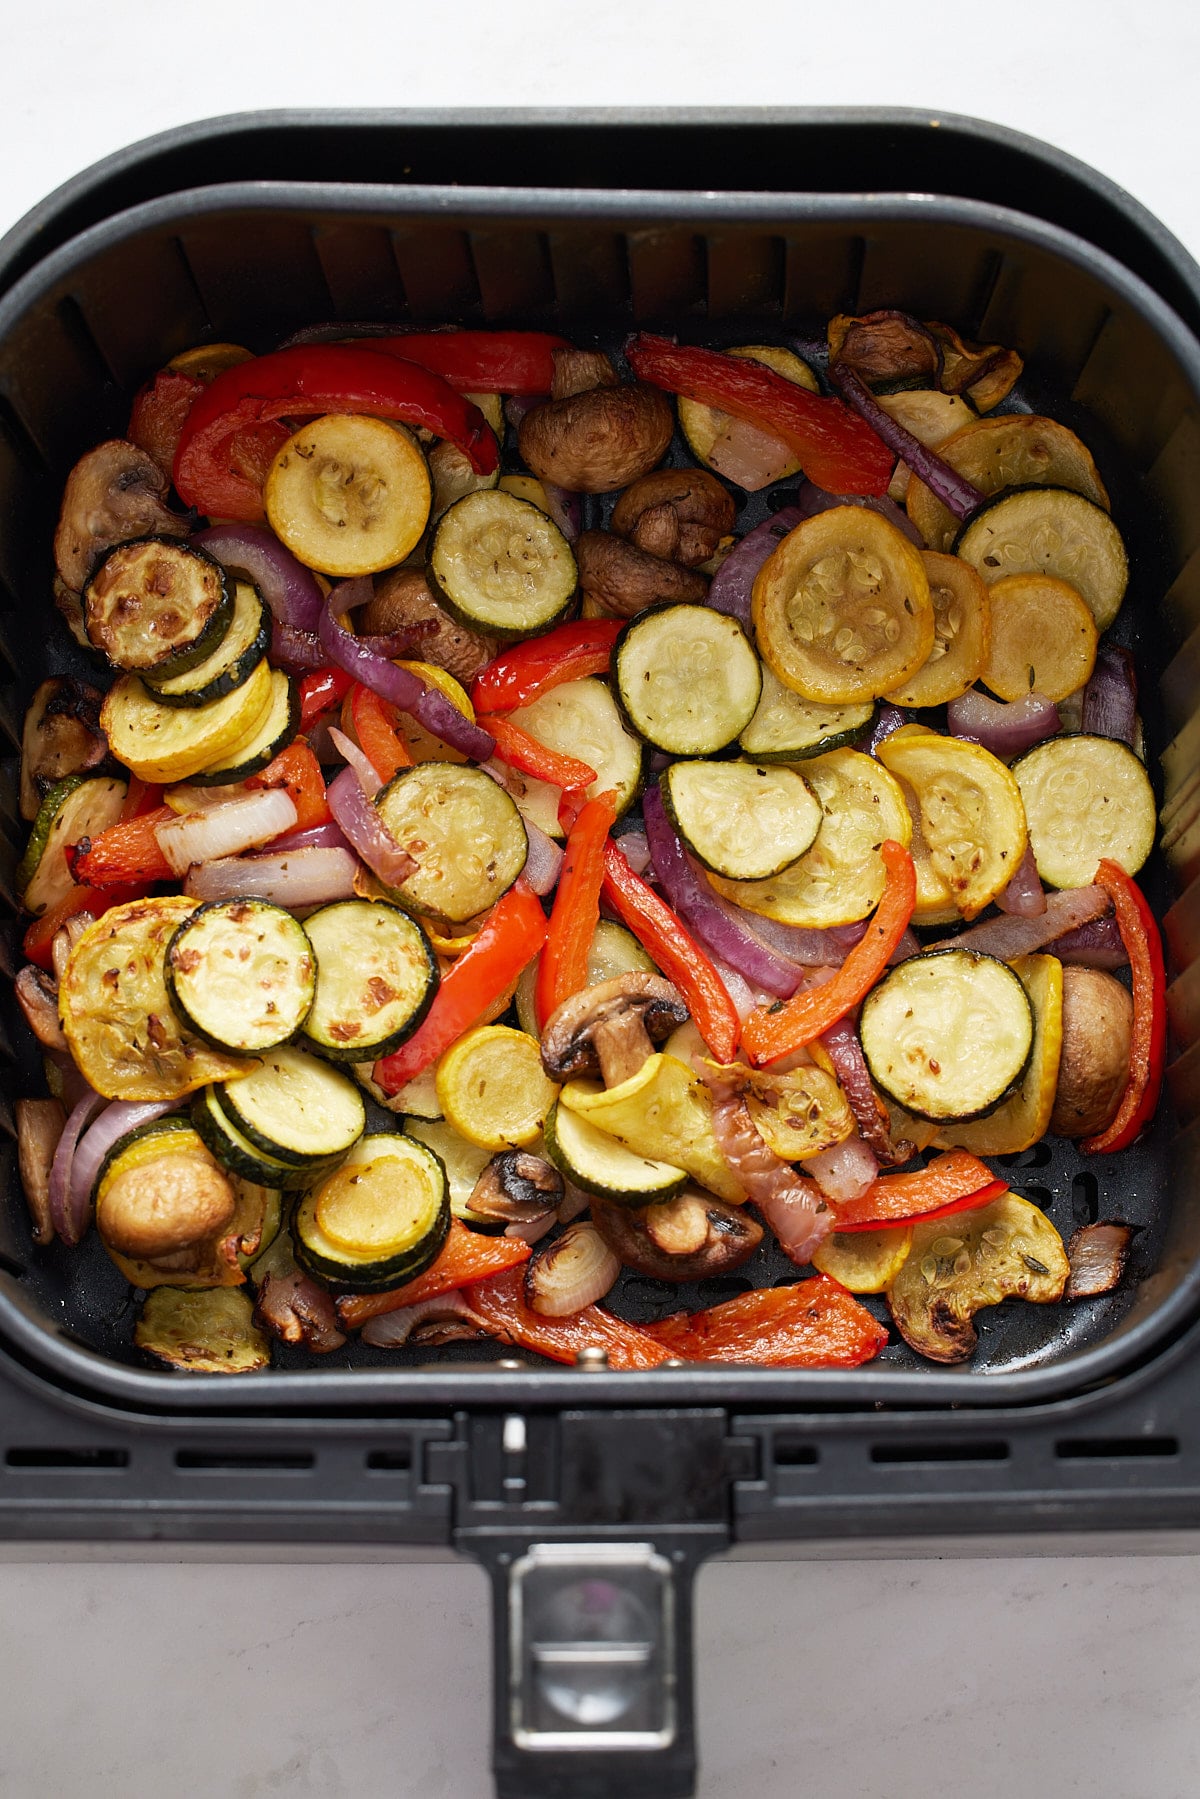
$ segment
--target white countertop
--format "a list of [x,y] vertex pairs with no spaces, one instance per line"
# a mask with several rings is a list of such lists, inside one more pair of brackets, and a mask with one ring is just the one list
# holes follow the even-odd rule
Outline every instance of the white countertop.
[[[1200,254],[1200,11],[1166,0],[1117,7],[1111,0],[1012,0],[1003,8],[871,0],[818,8],[775,0],[740,9],[705,0],[606,0],[600,5],[464,0],[443,8],[399,0],[207,0],[203,7],[134,0],[51,0],[21,7],[2,7],[5,99],[0,112],[0,232],[62,180],[129,141],[192,119],[266,106],[902,104],[988,117],[1057,143],[1122,183]],[[1200,1561],[1191,1556],[1107,1556],[716,1564],[700,1577],[697,1640],[701,1799],[906,1798],[931,1788],[989,1799],[1085,1794],[1091,1799],[1190,1799],[1200,1788]],[[433,1799],[487,1799],[488,1616],[484,1576],[471,1565],[192,1565],[21,1561],[0,1565],[0,1799],[122,1799],[132,1789],[176,1799],[359,1799],[375,1791]]]

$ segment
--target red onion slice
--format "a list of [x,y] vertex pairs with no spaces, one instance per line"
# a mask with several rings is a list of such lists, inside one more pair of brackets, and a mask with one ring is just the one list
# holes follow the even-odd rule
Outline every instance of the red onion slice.
[[415,1327],[426,1319],[449,1319],[476,1326],[481,1334],[487,1334],[482,1323],[470,1309],[461,1290],[453,1290],[368,1319],[361,1333],[362,1341],[378,1348],[402,1348]]
[[349,847],[343,834],[335,822],[324,824],[290,832],[273,840],[268,853],[279,854],[312,848],[329,848],[348,849]]
[[1048,953],[1057,957],[1061,962],[1112,971],[1128,964],[1129,958],[1116,918],[1112,914],[1095,919],[1050,941],[1045,947]]
[[71,1166],[68,1195],[68,1214],[79,1226],[78,1241],[87,1228],[93,1184],[105,1157],[113,1146],[126,1134],[177,1109],[179,1100],[138,1103],[117,1101],[110,1104],[78,1141]]
[[328,658],[389,702],[412,715],[433,734],[475,761],[486,761],[495,751],[495,741],[487,732],[465,716],[440,692],[412,673],[375,654],[341,625],[337,614],[367,602],[372,596],[368,577],[360,577],[334,588],[320,615],[319,636]]
[[798,491],[798,504],[804,518],[810,518],[824,511],[843,506],[855,506],[874,511],[891,523],[919,549],[925,548],[924,539],[905,511],[894,501],[885,496],[844,495],[829,492],[806,480]]
[[579,495],[553,483],[543,481],[541,485],[545,498],[548,515],[569,543],[575,542],[581,531],[581,504]]
[[643,797],[643,815],[650,855],[658,881],[670,902],[699,937],[706,948],[753,986],[779,998],[791,997],[799,984],[800,969],[757,938],[735,909],[713,892],[693,865],[668,820],[659,789],[653,787]]
[[836,968],[865,933],[868,921],[826,929],[792,926],[733,906],[732,910],[746,925],[756,937],[779,955],[805,968]]
[[948,705],[947,716],[951,735],[977,743],[1002,759],[1011,758],[1060,731],[1061,721],[1057,706],[1040,693],[1033,692],[1019,700],[1007,703],[992,699],[974,687]]
[[528,846],[527,858],[521,877],[538,897],[544,897],[553,892],[557,884],[563,861],[564,849],[522,813]]
[[364,792],[358,771],[349,765],[335,777],[327,792],[327,802],[338,826],[359,857],[386,886],[398,887],[414,873],[418,865],[414,858],[398,844],[386,827],[378,810]]
[[885,701],[880,706],[873,727],[863,748],[866,754],[876,755],[880,745],[909,722],[908,716],[903,710]]
[[964,520],[983,503],[985,496],[946,462],[885,412],[860,376],[847,366],[833,363],[828,370],[830,382],[884,442],[918,477],[959,520]]
[[1021,863],[1006,887],[997,897],[996,903],[1000,910],[1009,914],[1024,917],[1038,917],[1046,911],[1046,899],[1037,868],[1032,846],[1027,844]]
[[1133,748],[1137,726],[1137,681],[1132,656],[1126,648],[1103,642],[1098,651],[1093,672],[1084,689],[1081,727],[1084,732],[1111,738]]
[[384,784],[365,751],[337,727],[330,726],[330,741],[346,763],[356,774],[366,801],[373,801]]
[[893,1165],[908,1159],[913,1152],[913,1145],[907,1142],[897,1145],[893,1143],[887,1121],[875,1092],[854,1022],[847,1015],[822,1035],[821,1041],[833,1064],[837,1079],[853,1112],[861,1135],[880,1164]]
[[1102,916],[1108,910],[1109,900],[1103,889],[1096,886],[1055,891],[1047,895],[1044,913],[1031,917],[1004,915],[987,919],[952,937],[938,941],[937,949],[964,948],[1006,960],[1041,949],[1066,933]]
[[706,603],[717,611],[736,618],[747,632],[751,631],[751,598],[754,579],[767,559],[781,541],[802,519],[803,515],[797,507],[791,506],[782,509],[747,534],[730,553],[712,579]]
[[349,850],[336,848],[309,848],[291,852],[228,858],[190,868],[184,883],[185,894],[203,901],[240,897],[264,899],[290,909],[355,897],[361,863]]
[[48,1197],[50,1214],[55,1232],[64,1243],[74,1247],[80,1242],[87,1229],[88,1221],[86,1210],[81,1217],[71,1205],[71,1174],[76,1147],[82,1134],[94,1117],[107,1103],[104,1097],[89,1087],[70,1112],[57,1146],[51,1168]]
[[244,524],[215,525],[195,534],[191,540],[228,569],[245,573],[255,583],[279,625],[314,633],[325,602],[314,573],[302,564],[266,527]]

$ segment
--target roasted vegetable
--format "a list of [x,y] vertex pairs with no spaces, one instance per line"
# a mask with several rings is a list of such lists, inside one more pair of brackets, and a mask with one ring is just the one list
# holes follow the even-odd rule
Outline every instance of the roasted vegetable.
[[1050,1129],[1059,1136],[1084,1137],[1103,1131],[1112,1119],[1128,1080],[1134,1011],[1129,992],[1112,974],[1084,967],[1067,967],[1062,970],[1062,1047]]
[[96,769],[108,756],[108,742],[100,726],[101,692],[87,684],[70,678],[51,678],[39,684],[25,714],[21,747],[20,812],[25,821],[35,820],[44,794],[62,779]]

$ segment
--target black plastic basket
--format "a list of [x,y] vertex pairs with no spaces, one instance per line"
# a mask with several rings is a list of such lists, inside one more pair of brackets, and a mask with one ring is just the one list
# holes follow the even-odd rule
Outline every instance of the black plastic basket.
[[[454,1544],[488,1563],[497,1591],[496,1770],[504,1793],[688,1792],[693,1756],[687,1664],[691,1570],[728,1541],[803,1541],[1027,1530],[1177,1527],[1195,1522],[1200,1483],[1188,1374],[1200,1294],[1194,1125],[1186,1118],[1097,1171],[1067,1148],[1016,1158],[1008,1179],[1038,1196],[1062,1226],[1115,1212],[1141,1227],[1127,1290],[1084,1307],[1002,1309],[969,1371],[914,1367],[898,1347],[857,1373],[690,1367],[633,1375],[452,1358],[421,1368],[409,1357],[287,1366],[236,1381],[150,1372],[129,1351],[124,1287],[95,1260],[32,1253],[14,1187],[0,1242],[0,1367],[7,1417],[0,1528],[12,1535]],[[634,322],[713,340],[809,334],[833,312],[888,304],[949,318],[968,335],[1021,347],[1031,401],[1083,428],[1111,488],[1137,573],[1125,615],[1148,693],[1160,678],[1163,706],[1145,705],[1152,749],[1160,749],[1192,710],[1191,646],[1170,659],[1197,615],[1200,271],[1156,221],[1092,172],[1025,139],[972,122],[905,113],[712,114],[266,115],[193,126],[110,159],[50,198],[0,244],[0,645],[11,674],[0,716],[14,745],[30,685],[72,657],[49,618],[49,539],[62,476],[85,446],[123,426],[132,390],[169,355],[208,336],[263,347],[316,318],[549,324],[618,338]],[[32,1090],[33,1071],[11,1009],[9,1095]],[[17,844],[11,778],[3,834]]]

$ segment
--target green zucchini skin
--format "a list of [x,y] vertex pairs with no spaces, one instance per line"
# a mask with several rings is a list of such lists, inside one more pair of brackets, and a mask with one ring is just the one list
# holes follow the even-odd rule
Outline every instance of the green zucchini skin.
[[875,702],[833,707],[807,701],[785,687],[764,663],[760,705],[738,739],[743,754],[758,763],[795,762],[839,748],[856,746],[871,730],[878,709]]
[[[393,894],[408,911],[458,924],[476,917],[492,906],[520,875],[528,855],[528,840],[521,814],[509,794],[476,766],[423,761],[398,772],[377,795],[374,801],[388,830],[403,848],[412,844],[420,865]],[[484,872],[471,876],[466,868],[466,848],[472,849],[471,862]],[[465,834],[468,827],[474,831],[469,846]]]
[[[761,698],[762,676],[758,658],[737,621],[700,604],[669,603],[647,608],[629,621],[615,641],[612,658],[616,699],[631,729],[650,745],[669,755],[693,758],[711,756],[735,742],[752,720]],[[666,668],[662,646],[673,639],[677,649],[675,676],[679,699],[673,713],[667,705],[662,681],[650,682],[650,671]],[[702,639],[708,641],[715,660],[706,667],[678,668],[679,656],[686,656]]]
[[[318,960],[314,998],[301,1030],[306,1044],[331,1061],[350,1063],[376,1060],[392,1052],[416,1031],[431,1007],[441,979],[435,954],[419,923],[399,907],[385,901],[355,899],[332,902],[310,914],[304,928]],[[393,999],[380,998],[383,988],[390,988]]]
[[1034,1045],[1035,1021],[1028,994],[1016,973],[999,959],[962,948],[932,949],[895,965],[868,993],[860,1011],[858,1035],[871,1078],[886,1096],[916,1116],[938,1123],[965,1122],[988,1115],[1013,1092],[1025,1074]]
[[180,708],[197,708],[227,695],[248,680],[257,664],[268,654],[271,641],[271,614],[258,591],[251,582],[239,580],[236,587],[233,612],[229,628],[210,656],[183,673],[165,677],[156,673],[145,681],[161,704]]
[[110,1148],[101,1163],[92,1186],[91,1199],[94,1204],[102,1183],[116,1162],[136,1143],[158,1136],[165,1138],[165,1148],[169,1148],[169,1139],[183,1132],[199,1135],[190,1117],[185,1114],[170,1114],[134,1128],[116,1141]]
[[[152,673],[160,680],[183,674],[208,658],[222,641],[235,613],[233,584],[222,565],[201,548],[173,538],[150,534],[115,545],[101,556],[83,589],[83,610],[89,640],[116,666],[137,674]],[[122,634],[138,630],[136,621],[110,628],[103,617],[104,599],[98,588],[116,567],[128,567],[128,593],[118,609],[128,612],[130,596],[137,595],[139,561],[170,561],[203,592],[196,595],[192,616],[181,620],[173,642],[165,639],[160,626],[152,636],[153,655],[147,652],[131,657],[129,650],[117,655],[109,644],[120,650]],[[176,603],[186,604],[179,595]]]
[[[628,1206],[642,1207],[670,1199],[683,1190],[690,1178],[685,1170],[637,1156],[578,1117],[556,1100],[544,1122],[545,1154],[568,1180],[588,1193]],[[645,1171],[636,1181],[627,1177],[627,1172],[635,1162]]]
[[194,1096],[190,1110],[191,1120],[197,1134],[219,1163],[233,1173],[259,1185],[292,1191],[309,1186],[315,1179],[336,1165],[337,1159],[302,1167],[286,1164],[259,1151],[237,1128],[221,1109],[216,1089],[210,1086],[202,1089]]
[[38,917],[66,898],[75,884],[65,853],[69,846],[118,822],[128,783],[112,777],[92,774],[66,776],[46,793],[33,824],[30,838],[14,879],[24,909]]
[[658,787],[667,816],[681,840],[706,869],[730,880],[772,879],[801,858],[814,842],[822,819],[822,808],[801,773],[790,768],[742,761],[686,760],[674,762],[662,776]]
[[297,683],[285,674],[286,697],[278,703],[273,701],[267,720],[256,737],[253,747],[236,763],[195,773],[188,778],[191,785],[201,786],[235,784],[246,780],[263,769],[294,740],[299,731],[300,715],[300,701]]
[[[564,615],[574,600],[578,577],[576,563],[568,542],[551,519],[531,503],[500,489],[474,489],[448,507],[436,525],[427,561],[426,579],[437,596],[465,628],[503,638],[521,637],[546,631]],[[536,562],[539,578],[536,592],[515,598],[487,593],[481,577],[490,570],[494,582],[500,581],[507,564],[507,544],[523,537],[531,547],[523,568],[513,571],[528,580],[528,560]],[[489,529],[505,547],[496,561],[492,544],[482,545],[477,539]]]
[[[281,1046],[297,1034],[311,1011],[317,984],[316,957],[304,927],[283,908],[258,898],[236,898],[205,903],[180,925],[167,946],[163,967],[168,994],[181,1023],[214,1048],[249,1056]],[[256,1010],[253,1019],[245,1014],[250,1006]],[[270,1012],[261,1010],[268,1001]]]
[[270,1160],[301,1168],[348,1153],[366,1129],[366,1113],[360,1090],[351,1077],[302,1048],[285,1045],[264,1053],[260,1066],[242,1080],[222,1083],[217,1104],[236,1130]]
[[295,1259],[300,1266],[322,1284],[344,1292],[373,1293],[402,1285],[426,1270],[440,1253],[448,1235],[451,1219],[448,1176],[440,1157],[424,1143],[392,1131],[364,1138],[351,1159],[367,1165],[373,1143],[380,1144],[380,1154],[388,1153],[383,1146],[394,1138],[404,1145],[405,1156],[420,1155],[434,1198],[433,1213],[419,1239],[401,1253],[368,1261],[350,1256],[340,1257],[328,1238],[323,1238],[316,1220],[316,1186],[296,1199],[290,1223]]

